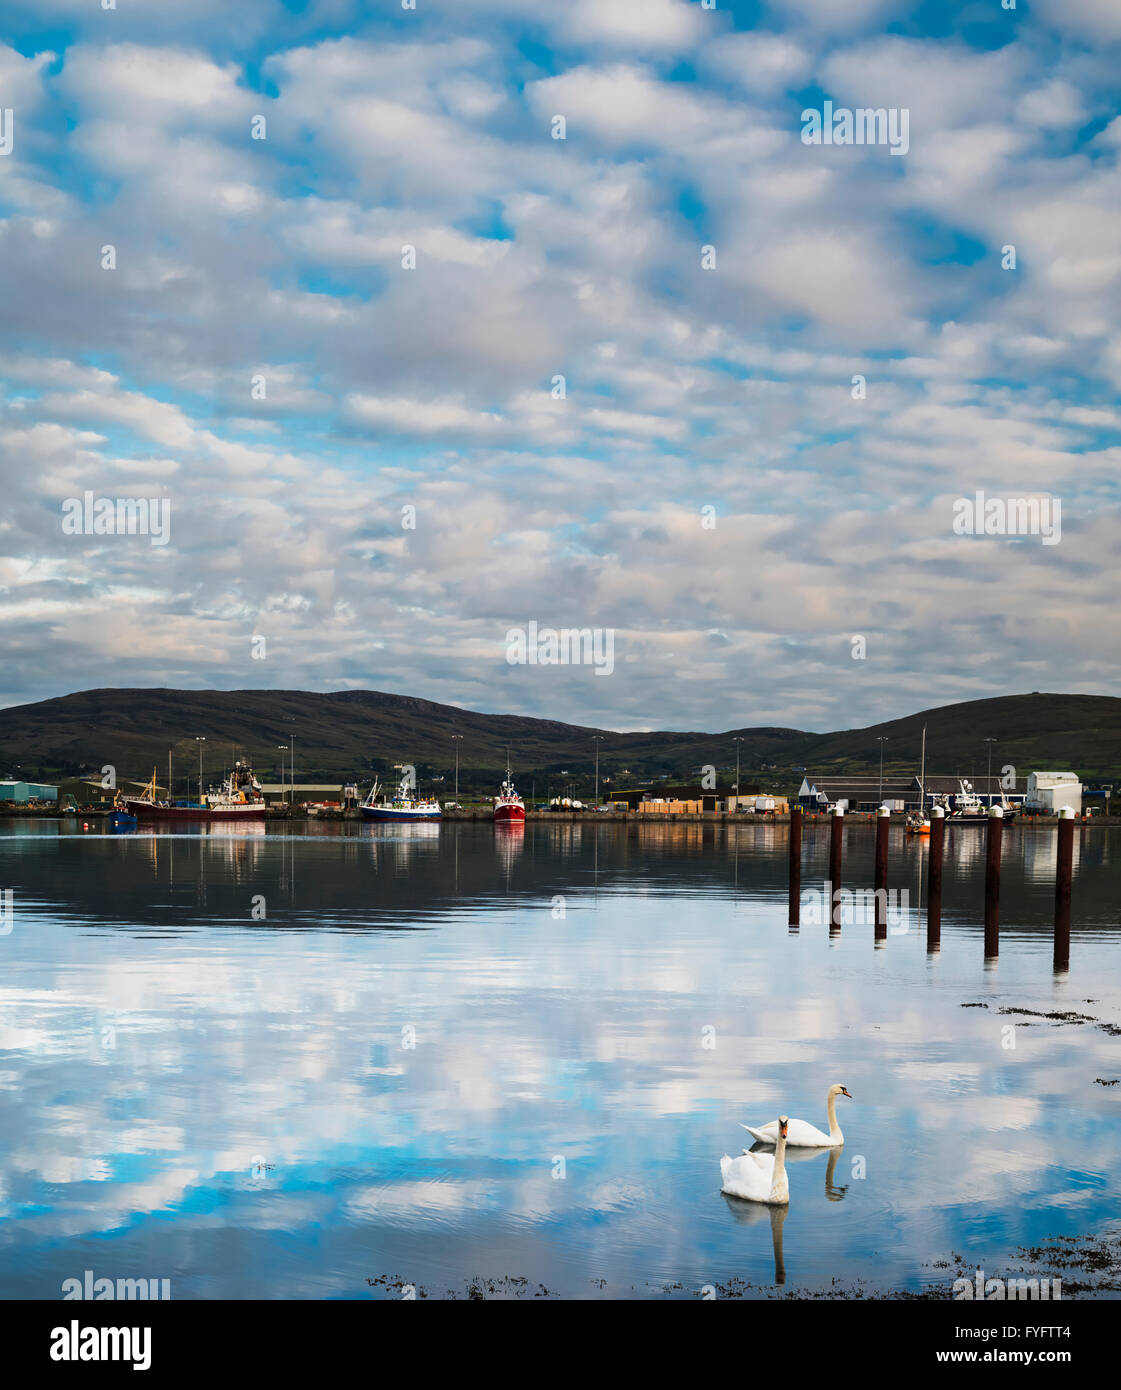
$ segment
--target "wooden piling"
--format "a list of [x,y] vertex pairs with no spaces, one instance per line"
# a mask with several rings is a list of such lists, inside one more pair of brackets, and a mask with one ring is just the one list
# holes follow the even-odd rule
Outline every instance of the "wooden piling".
[[887,940],[887,892],[890,815],[888,808],[881,806],[877,812],[874,873],[875,922],[874,937],[876,941]]
[[829,915],[831,933],[839,931],[841,926],[841,892],[844,809],[836,806],[831,814],[831,832],[828,885]]
[[801,807],[793,807],[790,814],[789,835],[789,925],[796,927],[800,924],[801,868],[802,834],[803,813]]
[[927,909],[927,951],[931,953],[939,952],[940,947],[945,829],[945,812],[943,806],[934,806],[930,814],[929,859],[930,874]]
[[1066,806],[1060,810],[1057,832],[1057,852],[1054,929],[1054,954],[1053,963],[1055,971],[1067,971],[1069,965],[1074,829],[1074,813],[1072,808]]
[[1003,822],[1003,812],[1001,806],[990,807],[987,829],[987,844],[985,890],[985,959],[996,958],[999,953],[999,911],[1001,855]]

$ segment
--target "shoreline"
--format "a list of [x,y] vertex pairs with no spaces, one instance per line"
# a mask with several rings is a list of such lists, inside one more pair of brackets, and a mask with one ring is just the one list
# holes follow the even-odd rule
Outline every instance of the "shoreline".
[[[732,826],[790,825],[790,814],[771,813],[699,812],[662,813],[571,811],[526,811],[526,822],[560,824],[583,823],[606,823],[636,825],[669,823]],[[293,810],[268,808],[264,819],[266,824],[286,821],[363,822],[360,810],[328,810],[311,813],[298,809]],[[0,820],[88,821],[107,819],[109,807],[87,811],[62,813],[52,810],[8,810],[0,807]],[[493,811],[483,808],[466,811],[444,811],[439,821],[416,822],[426,824],[446,822],[493,822]],[[1076,817],[1074,824],[1082,828],[1121,827],[1121,815]],[[1007,826],[1013,829],[1022,825],[1058,826],[1060,817],[1054,815],[1017,815]],[[874,826],[878,818],[876,812],[848,812],[844,823]],[[827,813],[804,813],[802,819],[803,825],[829,825],[831,818]],[[892,824],[903,825],[905,813],[896,813],[891,817]],[[171,821],[140,822],[144,825],[168,825]],[[985,822],[968,822],[970,826],[983,830]],[[949,820],[946,828],[954,828],[956,822]],[[246,825],[259,822],[243,821]]]

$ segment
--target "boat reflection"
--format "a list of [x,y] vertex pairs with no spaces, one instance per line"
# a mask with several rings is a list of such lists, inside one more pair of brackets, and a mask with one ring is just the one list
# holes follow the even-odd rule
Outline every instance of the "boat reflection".
[[184,822],[165,825],[161,823],[157,825],[146,823],[141,833],[168,842],[177,838],[200,839],[212,838],[225,840],[263,838],[267,832],[266,823],[260,819],[224,822]]
[[525,841],[525,822],[494,822],[494,839],[496,855],[506,877],[508,889],[511,873],[515,862],[524,851]]
[[371,839],[401,841],[439,839],[441,827],[438,822],[419,822],[370,822],[366,828]]
[[391,864],[396,869],[404,869],[419,856],[429,857],[439,854],[440,822],[411,822],[368,822],[363,828],[366,832],[375,869]]

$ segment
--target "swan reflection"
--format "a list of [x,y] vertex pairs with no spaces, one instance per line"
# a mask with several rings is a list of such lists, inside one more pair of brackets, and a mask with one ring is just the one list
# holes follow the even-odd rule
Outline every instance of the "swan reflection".
[[783,1227],[789,1209],[787,1205],[766,1205],[759,1203],[747,1202],[723,1192],[722,1197],[738,1225],[753,1225],[769,1220],[771,1228],[775,1275],[774,1279],[775,1285],[783,1285],[786,1280],[783,1240]]
[[[786,1147],[785,1162],[788,1167],[794,1164],[812,1162],[818,1159],[824,1154],[828,1155],[825,1173],[824,1191],[827,1199],[835,1202],[843,1200],[848,1191],[848,1184],[838,1186],[835,1181],[836,1170],[839,1159],[844,1150],[844,1145],[831,1148],[801,1149]],[[743,1152],[773,1152],[775,1145],[757,1142]]]

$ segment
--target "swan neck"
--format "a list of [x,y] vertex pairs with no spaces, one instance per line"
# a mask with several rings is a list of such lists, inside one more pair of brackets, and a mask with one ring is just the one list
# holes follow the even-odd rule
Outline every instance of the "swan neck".
[[836,1095],[831,1093],[828,1098],[827,1111],[830,1137],[834,1139],[838,1138],[841,1133],[836,1116]]
[[784,1164],[787,1139],[780,1134],[776,1143],[775,1158],[772,1181],[772,1192],[776,1193],[781,1189],[785,1181],[785,1168]]

